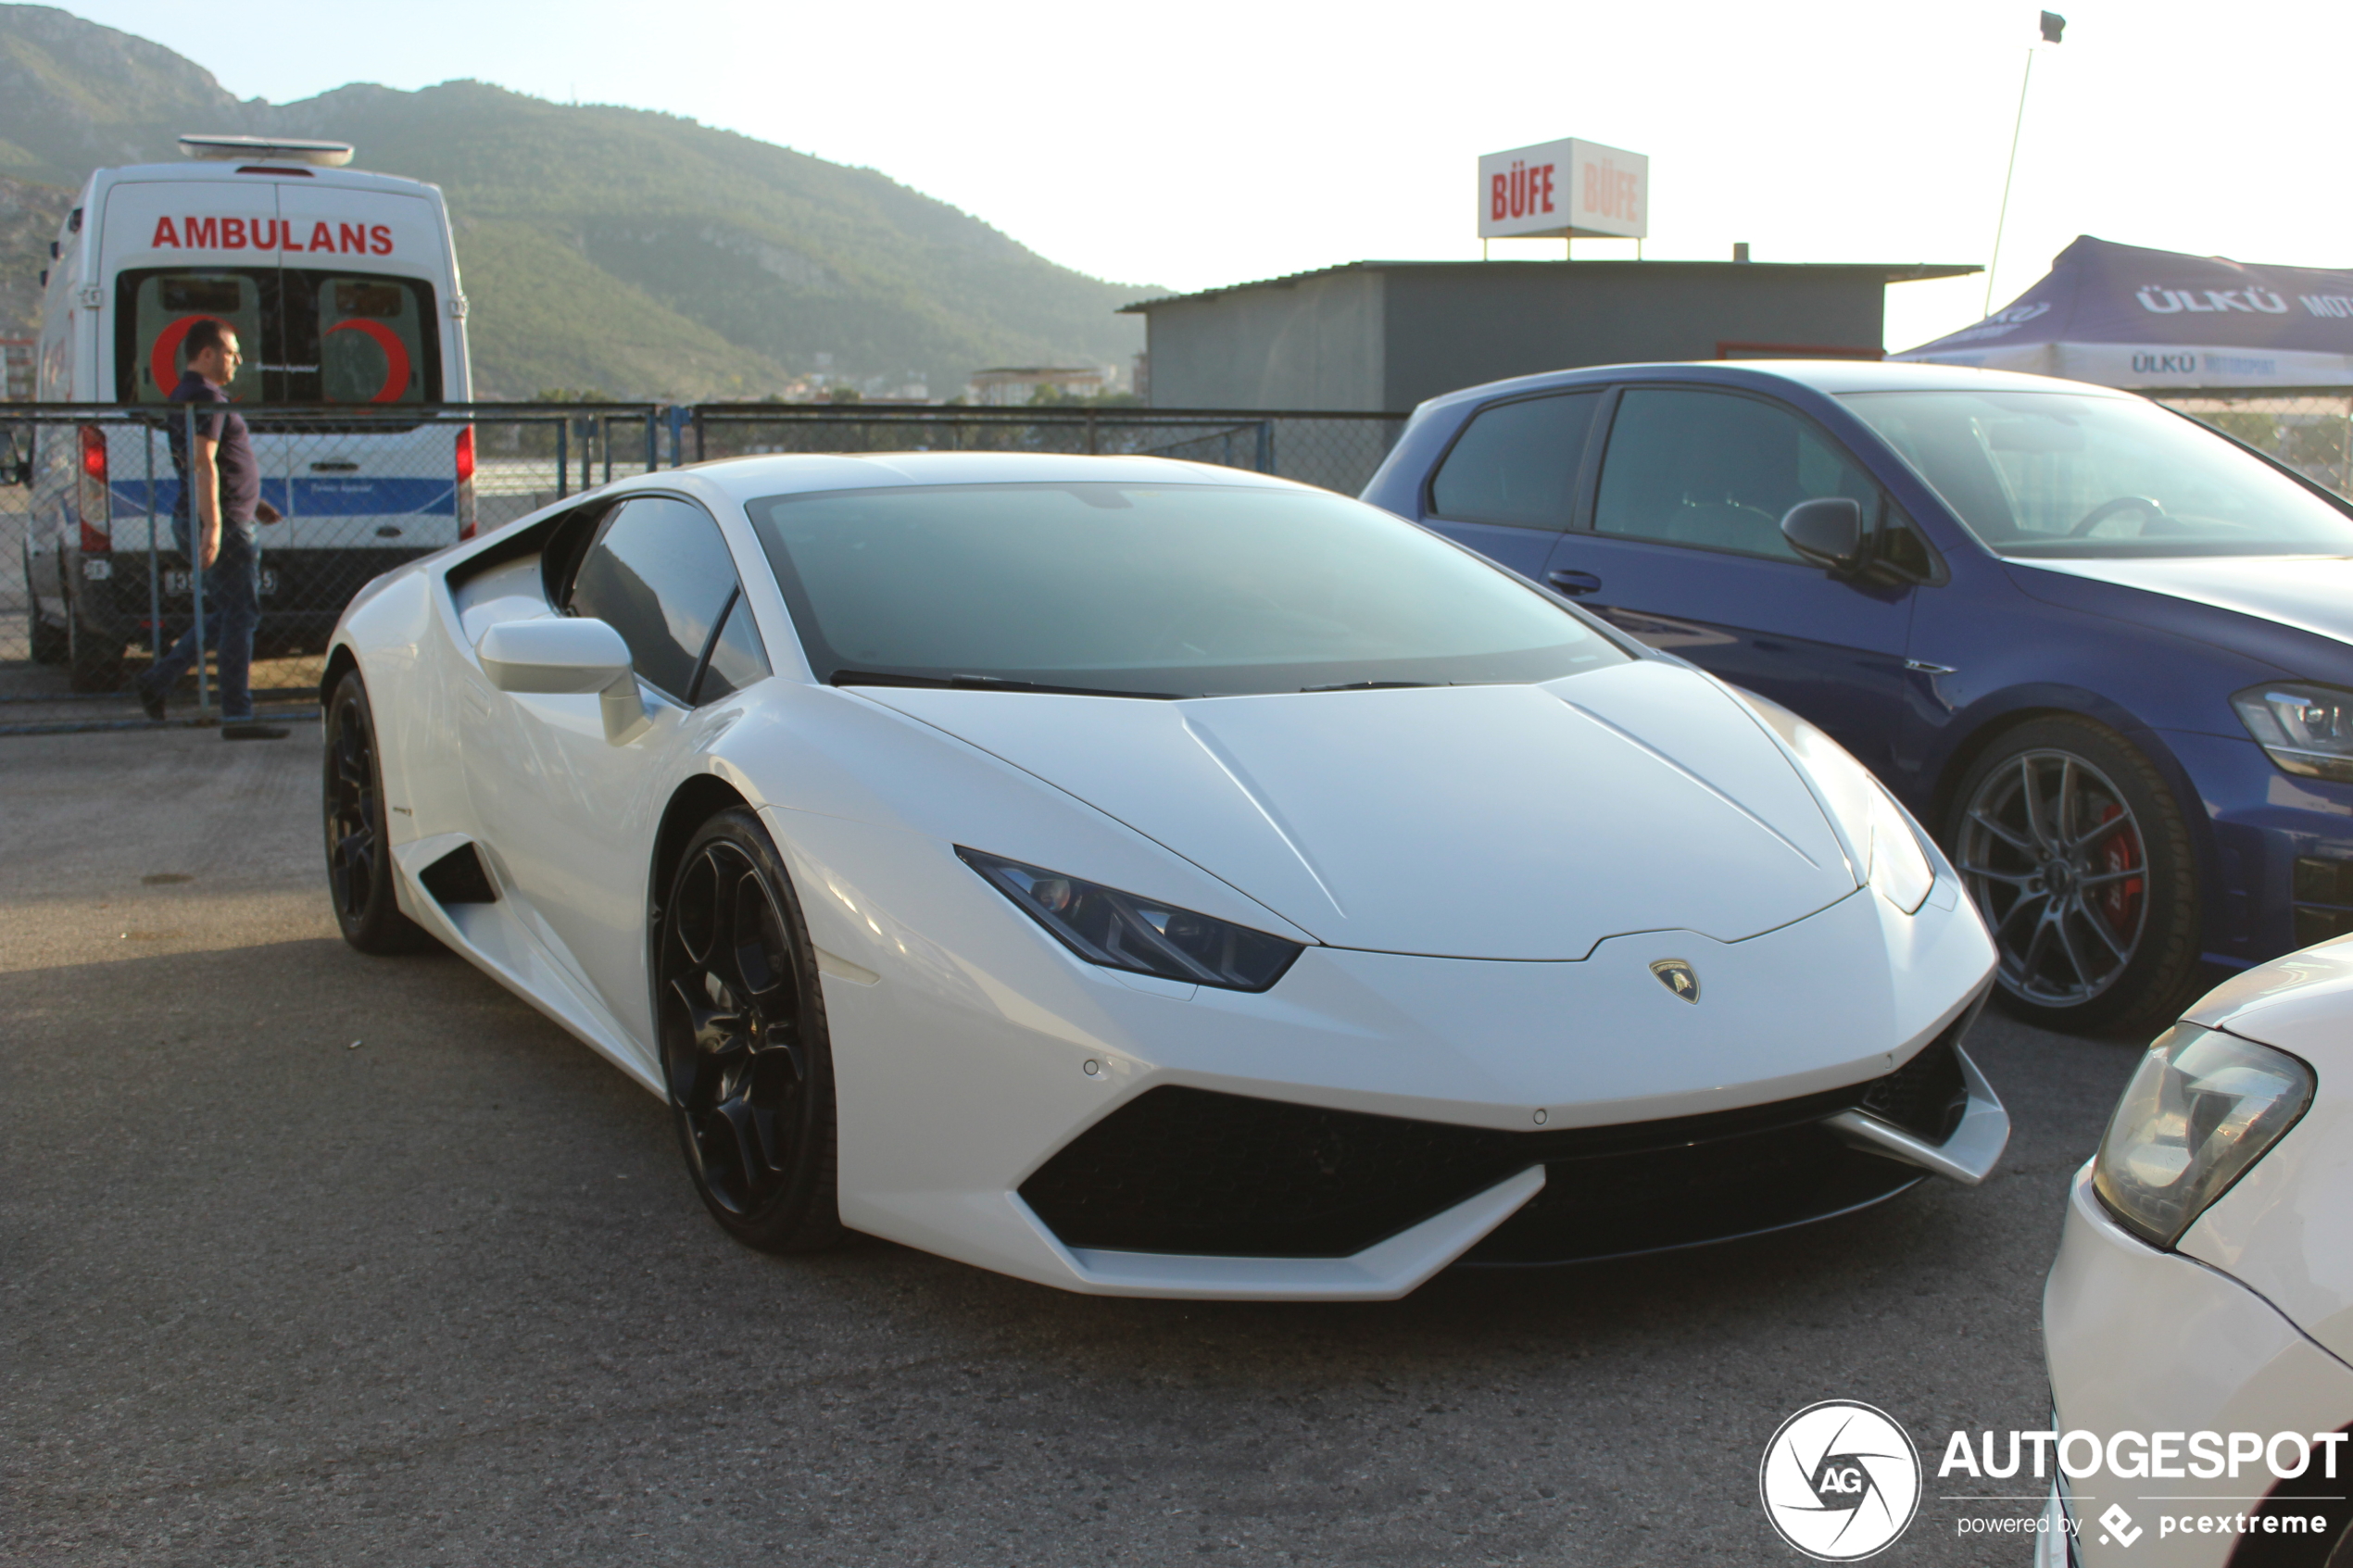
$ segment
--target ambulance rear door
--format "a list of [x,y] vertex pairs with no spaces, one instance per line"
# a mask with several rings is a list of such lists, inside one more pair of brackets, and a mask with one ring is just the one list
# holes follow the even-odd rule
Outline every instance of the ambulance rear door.
[[313,426],[271,446],[284,483],[287,546],[356,553],[373,558],[371,574],[401,558],[457,540],[455,433],[445,424],[402,420],[401,409],[441,402],[447,394],[442,320],[447,312],[449,247],[440,207],[425,196],[322,177],[279,179],[281,314],[287,402],[351,408],[353,423]]

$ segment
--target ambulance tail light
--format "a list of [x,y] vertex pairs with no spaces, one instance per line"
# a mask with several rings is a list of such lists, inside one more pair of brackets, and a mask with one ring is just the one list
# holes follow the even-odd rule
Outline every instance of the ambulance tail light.
[[91,555],[110,552],[110,499],[106,433],[100,427],[86,425],[79,429],[79,463],[76,490],[81,550]]
[[475,494],[475,428],[470,423],[459,429],[455,441],[456,504],[459,541],[472,540],[477,533],[477,516]]

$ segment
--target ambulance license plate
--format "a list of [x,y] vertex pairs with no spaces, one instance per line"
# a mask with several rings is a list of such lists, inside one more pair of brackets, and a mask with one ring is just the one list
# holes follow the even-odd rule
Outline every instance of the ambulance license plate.
[[[164,586],[167,593],[174,595],[187,595],[191,593],[191,573],[185,570],[169,570],[164,574]],[[273,569],[264,568],[259,571],[259,596],[266,597],[273,596],[277,590],[277,577]]]

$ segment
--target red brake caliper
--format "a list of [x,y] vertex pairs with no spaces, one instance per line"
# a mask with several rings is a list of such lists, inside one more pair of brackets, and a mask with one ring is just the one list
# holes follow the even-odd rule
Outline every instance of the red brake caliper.
[[[2144,878],[2135,874],[2110,884],[2102,897],[2103,911],[2119,938],[2129,937],[2144,889]],[[2130,827],[2108,835],[2104,851],[2105,871],[2111,873],[2134,870],[2142,864],[2139,842]],[[2112,803],[2102,809],[2100,822],[2111,822],[2122,814],[2121,807]]]

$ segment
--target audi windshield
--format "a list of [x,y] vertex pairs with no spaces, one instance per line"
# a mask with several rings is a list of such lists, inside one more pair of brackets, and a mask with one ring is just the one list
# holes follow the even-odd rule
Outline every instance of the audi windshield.
[[2353,554],[2353,513],[2196,422],[2136,398],[2033,392],[1917,391],[1847,394],[1840,400],[1874,429],[1993,551],[2016,558],[2121,558]]

